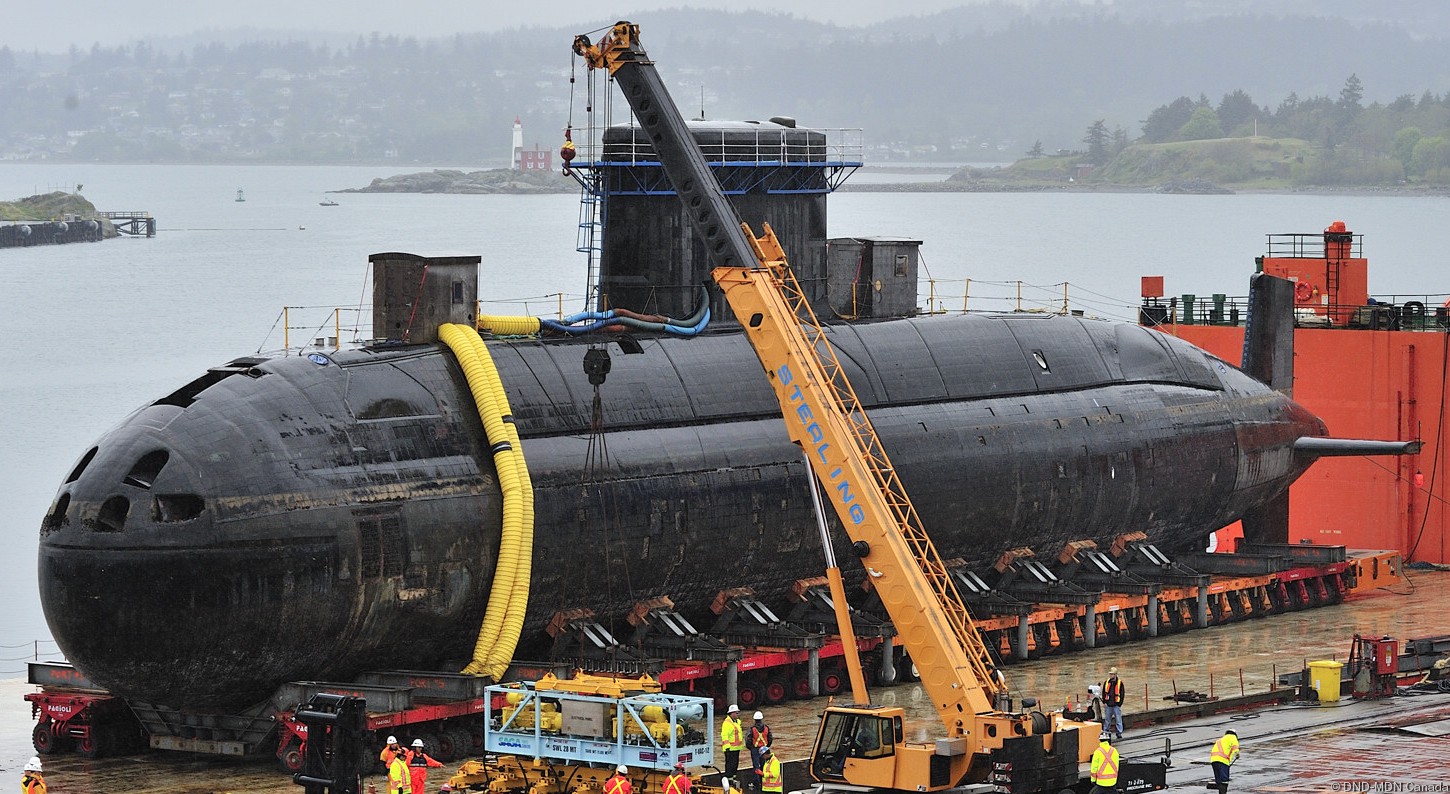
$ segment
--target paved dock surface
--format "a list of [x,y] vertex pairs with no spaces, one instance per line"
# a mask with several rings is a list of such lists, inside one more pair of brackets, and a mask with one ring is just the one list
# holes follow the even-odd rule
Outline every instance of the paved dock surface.
[[[1128,757],[1152,758],[1161,754],[1165,738],[1173,743],[1173,763],[1167,779],[1173,791],[1202,791],[1212,776],[1206,763],[1212,742],[1229,726],[1238,731],[1243,757],[1235,766],[1230,791],[1282,793],[1360,791],[1450,793],[1450,694],[1367,702],[1345,699],[1333,705],[1285,705],[1253,713],[1223,714],[1206,720],[1130,729],[1120,747]],[[1307,660],[1345,659],[1354,633],[1407,638],[1450,634],[1450,572],[1412,572],[1412,585],[1399,594],[1380,591],[1339,605],[1006,667],[1015,695],[1039,697],[1044,708],[1055,709],[1117,665],[1127,688],[1129,714],[1164,707],[1176,687],[1224,697],[1267,688],[1276,673],[1298,671]],[[301,791],[273,762],[228,760],[207,756],[158,752],[90,761],[71,754],[45,758],[50,792],[145,792],[149,794],[284,793]],[[31,688],[19,681],[0,682],[0,771],[17,781],[29,749],[30,712],[22,697]],[[765,707],[766,716],[777,736],[775,748],[785,759],[808,756],[824,698]],[[906,706],[909,716],[908,738],[925,740],[938,731],[937,717],[918,685],[873,689],[872,701]],[[429,791],[435,791],[458,764],[431,773]],[[366,780],[386,789],[382,776]]]

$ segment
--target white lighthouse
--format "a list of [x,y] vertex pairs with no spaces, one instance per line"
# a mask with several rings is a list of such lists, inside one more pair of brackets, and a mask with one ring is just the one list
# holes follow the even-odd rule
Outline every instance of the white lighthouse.
[[516,116],[513,126],[511,167],[515,170],[520,170],[522,167],[522,161],[523,141],[521,119]]

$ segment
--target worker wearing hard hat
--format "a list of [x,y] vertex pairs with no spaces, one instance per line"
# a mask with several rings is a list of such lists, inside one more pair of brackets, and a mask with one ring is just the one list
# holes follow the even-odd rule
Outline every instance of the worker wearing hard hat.
[[1093,784],[1095,792],[1107,792],[1116,790],[1120,763],[1120,752],[1112,746],[1110,734],[1106,730],[1101,733],[1099,738],[1100,744],[1093,752],[1090,763],[1090,779]]
[[410,773],[411,794],[424,794],[426,787],[426,782],[429,768],[439,768],[444,765],[425,753],[425,745],[422,739],[413,739],[412,748],[407,761]]
[[1239,755],[1239,742],[1236,732],[1228,729],[1223,736],[1215,742],[1211,751],[1210,763],[1214,773],[1215,784],[1220,794],[1226,794],[1230,777],[1230,768]]
[[773,743],[773,735],[768,725],[764,721],[763,712],[757,711],[753,715],[754,722],[747,735],[747,745],[750,749],[753,769],[758,783],[762,773],[762,749],[767,747]]
[[692,782],[685,771],[685,764],[681,761],[676,761],[672,774],[668,775],[662,788],[662,794],[691,794]]
[[411,794],[411,779],[407,760],[406,751],[399,747],[398,751],[392,754],[392,758],[388,763],[388,794]]
[[761,786],[762,794],[780,794],[783,790],[783,781],[780,762],[773,754],[769,746],[763,746],[760,751],[761,759]]
[[386,766],[391,766],[393,759],[401,754],[406,762],[407,750],[401,746],[396,736],[388,735],[385,746],[380,752],[379,759]]
[[727,715],[722,724],[720,731],[720,742],[724,757],[725,768],[723,774],[722,786],[726,788],[737,781],[736,775],[738,770],[740,753],[745,744],[744,735],[744,730],[739,717],[739,705],[732,704],[728,707]]
[[42,773],[42,765],[38,756],[33,756],[23,767],[23,774],[21,784],[22,794],[46,794],[47,788]]
[[604,794],[633,794],[633,788],[631,783],[627,776],[629,771],[627,765],[622,765],[617,766],[615,775],[611,776],[605,783],[603,789]]

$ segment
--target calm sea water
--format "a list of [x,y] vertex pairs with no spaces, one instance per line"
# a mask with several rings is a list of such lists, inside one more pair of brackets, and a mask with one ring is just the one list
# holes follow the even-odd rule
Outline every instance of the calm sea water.
[[[9,338],[0,351],[0,470],[0,528],[7,550],[0,590],[6,604],[0,626],[0,679],[21,676],[36,647],[45,659],[56,654],[37,601],[36,571],[37,529],[62,479],[89,444],[135,409],[233,357],[282,347],[277,321],[283,305],[321,307],[293,313],[293,340],[334,334],[323,322],[331,306],[355,307],[365,299],[367,255],[382,251],[481,254],[481,294],[492,313],[553,314],[562,299],[566,312],[581,309],[587,266],[575,247],[580,205],[574,196],[338,195],[338,207],[319,207],[326,190],[360,186],[404,169],[318,167],[53,166],[2,165],[0,197],[13,198],[83,182],[85,195],[103,210],[150,210],[160,221],[158,237],[0,251],[0,314]],[[1282,195],[1178,196],[1127,194],[961,194],[843,193],[830,200],[831,236],[903,236],[924,240],[923,259],[943,307],[959,309],[970,277],[970,308],[1011,308],[1022,280],[1026,306],[1059,305],[1065,281],[1073,306],[1103,317],[1132,318],[1141,275],[1165,275],[1170,293],[1242,293],[1268,233],[1316,232],[1339,218],[1365,237],[1373,292],[1423,294],[1450,292],[1440,231],[1450,205],[1444,198]]]

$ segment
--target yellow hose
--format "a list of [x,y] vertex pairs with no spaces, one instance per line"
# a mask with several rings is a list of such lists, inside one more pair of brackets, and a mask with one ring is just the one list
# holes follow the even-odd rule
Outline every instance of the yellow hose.
[[531,572],[533,521],[533,494],[516,429],[513,424],[505,393],[490,354],[475,330],[464,325],[446,324],[439,329],[440,339],[454,352],[464,372],[487,434],[503,499],[503,516],[497,563],[487,609],[475,646],[473,659],[463,672],[500,678],[506,670],[521,634]]
[[[533,490],[516,424],[513,419],[505,390],[495,371],[494,384],[494,405],[503,412],[502,421],[511,446],[521,493],[522,517],[514,583],[499,642],[494,645],[488,657],[486,669],[496,678],[502,675],[511,660],[522,632],[530,592],[534,518]],[[491,363],[491,357],[480,339],[478,343],[484,357]]]
[[539,317],[494,316],[486,315],[478,315],[476,325],[478,329],[501,335],[533,335],[538,333],[540,329]]
[[[517,647],[527,609],[531,572],[533,529],[533,492],[516,426],[513,421],[507,395],[485,344],[473,333],[470,342],[492,385],[489,409],[497,413],[510,447],[510,457],[519,483],[518,520],[504,524],[510,531],[510,539],[515,545],[506,561],[501,555],[499,566],[501,572],[506,565],[511,567],[510,572],[497,574],[512,583],[505,600],[504,620],[498,638],[493,644],[482,667],[484,674],[497,678],[503,675]],[[500,455],[498,465],[509,465]]]

